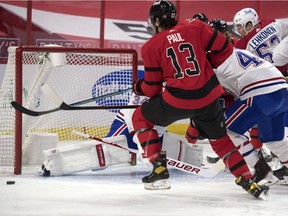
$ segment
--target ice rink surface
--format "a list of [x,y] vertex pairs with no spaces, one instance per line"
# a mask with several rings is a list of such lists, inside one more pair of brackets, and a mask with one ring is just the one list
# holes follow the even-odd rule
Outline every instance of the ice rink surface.
[[[288,209],[288,186],[276,185],[271,187],[269,199],[265,201],[254,198],[234,183],[234,177],[229,173],[223,171],[214,178],[210,179],[202,178],[171,168],[170,173],[171,190],[149,191],[144,189],[140,179],[151,171],[147,164],[139,164],[136,166],[120,166],[112,167],[99,171],[81,173],[68,176],[56,177],[44,177],[38,174],[36,167],[34,172],[23,170],[23,175],[0,174],[0,216],[7,216],[107,216],[157,216],[161,215],[166,216],[217,216],[230,215],[261,216],[265,215],[272,216],[282,216],[287,215]],[[17,183],[10,185],[5,184],[9,180]]]

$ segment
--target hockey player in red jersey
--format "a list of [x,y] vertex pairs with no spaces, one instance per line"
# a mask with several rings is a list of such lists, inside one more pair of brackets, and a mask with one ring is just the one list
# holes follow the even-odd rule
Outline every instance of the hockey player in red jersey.
[[165,1],[156,1],[150,9],[149,17],[153,30],[156,34],[143,46],[141,51],[145,67],[144,79],[137,80],[133,87],[134,92],[139,95],[145,95],[149,97],[149,100],[136,109],[132,117],[133,126],[142,147],[148,159],[153,165],[153,169],[151,173],[143,178],[142,181],[146,189],[166,189],[170,188],[169,175],[167,168],[165,152],[161,151],[161,146],[157,131],[153,129],[154,125],[166,126],[180,119],[190,118],[205,137],[208,138],[213,149],[224,161],[226,165],[233,175],[237,178],[236,183],[244,188],[248,193],[257,198],[267,193],[269,188],[265,186],[258,186],[252,179],[252,175],[245,161],[228,136],[225,125],[222,110],[218,100],[220,96],[224,91],[219,82],[209,62],[206,57],[206,51],[214,52],[217,56],[216,64],[220,65],[233,53],[233,47],[223,35],[197,19],[183,21],[177,24],[176,15],[176,8],[171,2]]

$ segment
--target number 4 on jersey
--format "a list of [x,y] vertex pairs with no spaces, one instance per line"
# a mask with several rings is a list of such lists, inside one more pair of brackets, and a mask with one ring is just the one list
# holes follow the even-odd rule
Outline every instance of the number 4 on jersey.
[[252,66],[257,67],[263,63],[264,61],[259,58],[252,56],[249,55],[249,54],[242,52],[239,50],[237,50],[236,55],[238,59],[239,65],[245,69],[251,65],[254,65]]

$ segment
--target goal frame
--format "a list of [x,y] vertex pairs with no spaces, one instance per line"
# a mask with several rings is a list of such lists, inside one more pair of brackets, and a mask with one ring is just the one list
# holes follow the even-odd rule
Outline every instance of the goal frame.
[[[138,70],[138,55],[136,50],[132,49],[122,49],[100,48],[79,48],[61,47],[51,46],[47,47],[31,46],[20,46],[16,48],[15,58],[16,56],[15,63],[15,101],[23,106],[22,101],[23,77],[22,70],[23,72],[22,61],[22,56],[23,52],[50,52],[65,53],[69,52],[90,53],[97,53],[110,54],[108,53],[115,54],[132,54],[132,79],[134,82],[137,78]],[[22,135],[22,118],[23,114],[19,111],[15,109],[15,151],[14,170],[14,174],[18,175],[22,173],[22,142],[23,144]]]

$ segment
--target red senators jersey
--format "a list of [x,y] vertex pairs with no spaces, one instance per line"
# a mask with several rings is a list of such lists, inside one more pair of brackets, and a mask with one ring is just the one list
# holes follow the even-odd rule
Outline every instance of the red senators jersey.
[[[214,62],[216,67],[224,62],[233,51],[233,46],[226,38],[223,34],[219,33],[204,23],[196,19],[183,21],[171,28],[165,30],[157,34],[144,44],[141,50],[145,68],[144,81],[141,85],[142,92],[150,98],[161,93],[164,100],[172,106],[181,109],[198,109],[206,106],[218,98],[224,92],[209,62],[206,57],[206,52],[213,52],[218,57]],[[163,84],[164,82],[164,91],[162,92]]]

